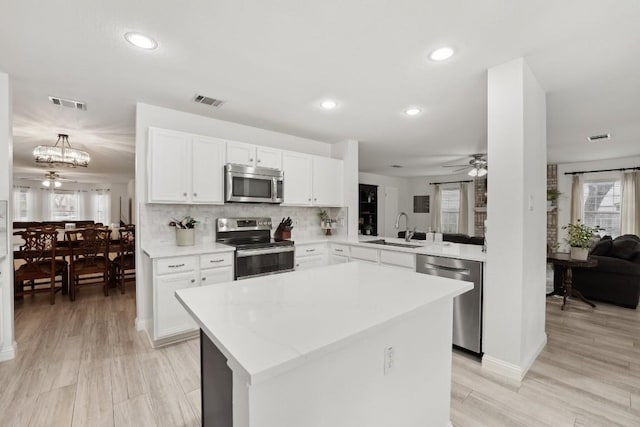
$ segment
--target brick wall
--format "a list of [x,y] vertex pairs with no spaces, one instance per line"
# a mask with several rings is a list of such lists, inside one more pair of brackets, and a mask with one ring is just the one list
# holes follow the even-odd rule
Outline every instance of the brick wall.
[[[552,209],[547,211],[547,242],[549,246],[555,245],[558,240],[558,221],[557,200],[553,202]],[[557,164],[547,164],[547,190],[553,189],[557,190]]]
[[485,177],[474,179],[475,200],[474,225],[474,236],[484,236],[484,222],[487,218],[486,208],[487,204],[487,178]]

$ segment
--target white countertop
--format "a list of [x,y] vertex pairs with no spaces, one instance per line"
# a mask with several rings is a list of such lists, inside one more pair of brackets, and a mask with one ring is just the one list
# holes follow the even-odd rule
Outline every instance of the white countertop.
[[[299,245],[319,243],[332,243],[373,248],[408,253],[421,254],[476,261],[482,262],[486,262],[486,253],[482,252],[482,245],[461,244],[449,242],[435,243],[432,242],[428,243],[424,240],[411,240],[408,242],[401,238],[393,238],[374,236],[359,236],[358,242],[341,238],[327,238],[303,239],[295,240],[295,243]],[[366,243],[369,241],[378,240],[383,239],[388,242],[407,244],[415,246],[415,248],[407,248],[394,246]]]
[[226,252],[231,252],[235,251],[235,247],[218,243],[204,243],[191,246],[180,246],[164,243],[155,245],[151,243],[149,246],[142,248],[145,254],[146,254],[151,258],[162,258],[178,256],[199,255],[204,254]]
[[428,309],[429,304],[440,299],[453,297],[473,288],[471,283],[409,272],[382,266],[354,262],[313,269],[253,278],[241,281],[177,290],[176,295],[207,335],[228,359],[231,368],[251,383],[256,383],[305,363],[312,357],[317,357],[401,318],[417,310]]

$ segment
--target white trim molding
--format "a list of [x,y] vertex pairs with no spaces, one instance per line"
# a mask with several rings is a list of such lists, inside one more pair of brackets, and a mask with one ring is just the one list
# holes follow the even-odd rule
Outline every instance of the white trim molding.
[[539,345],[522,366],[519,366],[502,360],[485,354],[482,359],[482,369],[491,372],[498,374],[517,381],[521,382],[532,365],[544,348],[547,342],[547,336],[545,332]]
[[10,360],[15,358],[17,350],[17,344],[14,340],[12,344],[1,349],[0,350],[0,362],[2,362]]

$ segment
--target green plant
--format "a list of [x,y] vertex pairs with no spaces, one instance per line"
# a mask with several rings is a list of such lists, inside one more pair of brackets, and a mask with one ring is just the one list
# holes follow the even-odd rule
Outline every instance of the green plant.
[[182,229],[191,229],[195,228],[195,225],[199,223],[198,221],[193,218],[189,216],[185,216],[182,220],[172,219],[172,221],[167,225],[172,226]]
[[558,189],[553,188],[551,189],[547,189],[547,201],[554,201],[558,199],[558,198],[562,193],[557,190]]
[[592,227],[583,224],[579,218],[574,225],[570,223],[567,225],[562,227],[563,230],[566,229],[568,233],[567,243],[572,247],[587,249],[594,236],[600,231],[605,229],[598,226]]
[[320,218],[321,222],[325,222],[329,219],[329,215],[327,211],[328,210],[323,209],[322,208],[318,214]]

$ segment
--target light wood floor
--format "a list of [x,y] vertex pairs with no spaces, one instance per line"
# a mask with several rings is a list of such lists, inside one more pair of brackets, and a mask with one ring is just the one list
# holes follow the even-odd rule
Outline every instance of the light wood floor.
[[[135,314],[134,286],[131,282],[124,296],[115,292],[105,299],[99,288],[81,290],[75,303],[59,295],[54,306],[48,305],[47,295],[37,295],[16,303],[16,337],[18,344],[18,358],[0,364],[0,425],[5,426],[147,426],[188,426],[200,424],[199,356],[198,340],[192,340],[158,350],[151,349],[144,335],[133,329]],[[482,371],[477,361],[459,353],[454,353],[451,416],[454,426],[640,426],[640,312],[601,304],[594,310],[573,300],[566,311],[560,311],[559,299],[549,298],[547,304],[547,346],[521,384]]]

